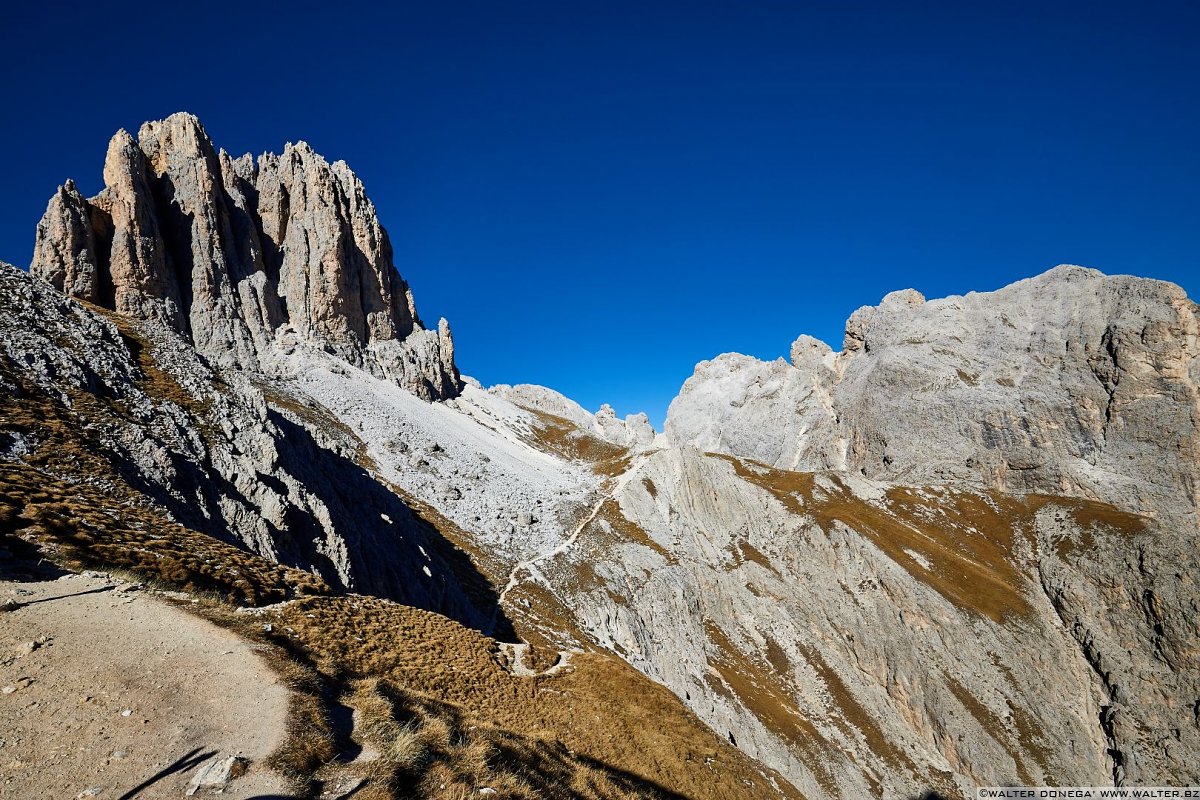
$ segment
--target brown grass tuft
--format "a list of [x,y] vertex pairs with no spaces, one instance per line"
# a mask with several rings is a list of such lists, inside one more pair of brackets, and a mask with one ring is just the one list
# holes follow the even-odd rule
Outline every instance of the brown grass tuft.
[[[839,522],[868,538],[911,575],[935,590],[957,607],[996,622],[1022,618],[1032,613],[1027,594],[1030,590],[1017,564],[1019,541],[1032,545],[1035,515],[1049,504],[1064,506],[1084,531],[1080,547],[1090,546],[1090,530],[1100,527],[1131,536],[1146,531],[1146,519],[1095,501],[1040,495],[1014,497],[995,492],[982,493],[935,487],[921,489],[894,487],[887,491],[885,502],[878,504],[857,498],[835,473],[828,476],[834,487],[831,491],[817,490],[814,474],[788,472],[724,455],[709,453],[730,463],[739,476],[769,492],[795,514],[810,517],[826,531]],[[1067,555],[1076,544],[1068,538],[1058,542],[1060,555]]]
[[2,529],[55,550],[62,561],[77,568],[99,565],[129,570],[141,578],[187,591],[212,594],[242,605],[263,605],[306,594],[327,594],[330,590],[322,579],[304,571],[269,562],[249,552],[178,525],[153,506],[123,503],[111,493],[51,477],[19,462],[0,462],[0,519],[7,520]]
[[924,495],[906,487],[889,489],[885,504],[879,505],[857,498],[835,474],[830,476],[835,489],[817,491],[814,474],[781,471],[724,456],[740,477],[769,491],[794,513],[812,517],[825,531],[838,522],[865,536],[916,579],[931,587],[957,607],[997,622],[1031,613],[1024,579],[1014,563],[1015,535],[1028,536],[1031,514],[1019,501],[997,495],[986,498],[972,493],[931,490]]
[[1008,725],[988,708],[965,687],[950,675],[944,673],[944,678],[952,693],[974,718],[986,734],[1004,747],[1014,762],[1018,779],[1025,785],[1032,786],[1038,783],[1029,771],[1025,763],[1025,758],[1014,741]]
[[845,756],[831,745],[796,704],[786,675],[781,675],[772,668],[758,663],[740,650],[713,621],[705,620],[705,630],[717,653],[708,662],[714,672],[705,674],[705,680],[714,691],[721,695],[738,701],[770,730],[783,739],[798,753],[804,757],[804,761],[819,784],[834,797],[840,794],[830,766],[844,762]]
[[[370,597],[305,598],[269,613],[303,651],[322,664],[338,664],[343,679],[356,687],[349,699],[363,718],[377,721],[362,730],[382,753],[387,742],[403,740],[403,753],[420,756],[420,771],[402,765],[411,761],[394,756],[389,771],[392,789],[426,797],[436,787],[491,787],[511,798],[558,796],[578,798],[641,797],[758,797],[769,785],[752,762],[723,743],[684,709],[675,697],[610,655],[575,654],[571,668],[548,678],[518,678],[500,665],[493,641],[440,616]],[[628,698],[614,705],[613,697]]]
[[915,776],[919,772],[911,760],[889,739],[881,731],[871,716],[854,697],[837,673],[829,666],[814,648],[801,647],[803,654],[822,681],[834,702],[837,711],[832,718],[841,727],[851,726],[862,734],[870,750],[895,768],[904,770]]
[[183,388],[174,377],[159,367],[153,356],[153,345],[129,318],[110,310],[77,298],[74,300],[93,312],[102,316],[116,327],[123,342],[136,360],[141,375],[138,386],[143,392],[152,398],[171,402],[191,412],[201,421],[206,415],[210,406],[210,402],[195,397]]
[[573,422],[544,411],[523,407],[538,419],[528,443],[539,449],[567,460],[588,463],[597,474],[608,476],[620,475],[629,468],[631,456],[629,449],[613,444],[581,430]]
[[[618,541],[631,542],[649,548],[661,556],[670,564],[678,563],[676,557],[656,541],[641,527],[626,517],[622,512],[618,502],[611,498],[603,502],[596,520],[603,520],[608,523],[611,529],[611,534]],[[597,536],[599,526],[594,522],[591,527]]]

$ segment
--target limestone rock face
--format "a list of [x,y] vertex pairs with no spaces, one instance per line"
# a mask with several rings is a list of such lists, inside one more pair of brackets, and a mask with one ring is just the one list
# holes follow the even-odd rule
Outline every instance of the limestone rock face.
[[844,463],[843,444],[837,435],[838,427],[829,396],[831,372],[818,363],[811,372],[793,368],[782,359],[767,363],[741,354],[726,353],[713,360],[700,362],[669,409],[665,432],[672,442],[708,452],[728,453],[795,470],[803,460],[817,469],[839,469]]
[[[51,400],[113,468],[78,480],[126,481],[182,522],[327,577],[332,584],[438,610],[498,637],[518,636],[544,651],[608,650],[672,691],[709,726],[811,799],[973,797],[976,785],[1190,785],[1200,781],[1200,527],[1200,325],[1195,304],[1175,285],[1066,266],[994,292],[931,300],[907,289],[851,315],[840,352],[804,335],[776,362],[729,353],[699,364],[671,406],[665,434],[656,435],[643,414],[619,419],[608,405],[593,413],[555,391],[532,385],[483,387],[458,377],[449,325],[425,330],[360,183],[342,163],[328,164],[302,143],[256,160],[215,151],[195,119],[179,115],[113,139],[101,194],[87,201],[68,182],[52,199],[38,231],[35,271],[61,291],[145,322],[132,325],[69,300],[13,269],[0,268],[0,401]],[[27,459],[49,446],[42,425],[0,430],[0,459]]]
[[305,143],[288,144],[280,155],[235,158],[215,149],[197,118],[183,113],[142,125],[136,140],[122,130],[110,142],[104,170],[105,190],[86,201],[69,182],[55,194],[39,227],[31,271],[67,294],[96,303],[138,320],[155,321],[185,336],[214,364],[268,372],[282,341],[322,349],[430,400],[455,396],[461,388],[448,324],[427,332],[418,317],[410,290],[394,269],[390,242],[360,181],[343,162],[328,163]]
[[1064,266],[997,291],[928,301],[912,290],[889,294],[879,306],[859,309],[848,320],[843,352],[833,356],[806,338],[794,345],[792,365],[729,355],[700,364],[670,408],[666,430],[673,441],[798,470],[845,469],[876,479],[923,483],[969,482],[1011,492],[1039,492],[1102,499],[1128,510],[1193,519],[1200,496],[1200,339],[1196,305],[1174,284]]
[[622,419],[618,418],[613,408],[607,404],[603,404],[594,416],[594,428],[601,438],[618,445],[635,449],[645,449],[654,443],[656,434],[649,422],[648,416],[644,413],[631,414]]
[[73,181],[68,180],[52,197],[45,214],[37,228],[35,247],[37,254],[34,259],[45,264],[42,276],[62,291],[90,302],[99,302],[99,289],[100,269],[97,262],[96,231],[94,227],[92,210],[78,191]]
[[606,517],[583,530],[572,548],[538,566],[593,639],[676,692],[701,718],[736,741],[739,748],[782,772],[806,797],[918,797],[931,788],[944,797],[973,797],[975,786],[1012,784],[1107,785],[1188,784],[1196,780],[1200,739],[1193,708],[1199,687],[1195,531],[1166,527],[1093,501],[1032,495],[1022,499],[974,489],[908,487],[838,471],[796,473],[684,448],[667,448],[637,461],[616,488]]
[[[714,727],[726,726],[747,751],[776,766],[809,796],[877,796],[856,769],[839,767],[844,752],[860,765],[879,759],[885,796],[916,796],[899,776],[914,772],[946,796],[970,795],[971,786],[996,783],[1187,784],[1198,779],[1200,670],[1197,587],[1200,346],[1196,306],[1173,284],[1064,266],[997,291],[929,301],[908,289],[851,315],[840,354],[805,336],[792,346],[791,363],[727,354],[699,365],[669,409],[666,449],[641,466],[645,481],[627,481],[618,496],[622,513],[659,547],[659,556],[629,551],[602,576],[609,587],[637,580],[636,602],[607,607],[599,594],[574,602],[632,663],[670,686]],[[816,738],[836,746],[823,756],[757,702],[766,692],[814,723]],[[844,743],[820,721],[857,718],[865,740]],[[885,742],[897,743],[912,766],[897,770]],[[804,706],[829,697],[840,711]],[[766,492],[756,500],[738,478]],[[661,619],[689,620],[665,629]]]
[[[180,333],[186,332],[188,327],[183,298],[186,286],[181,286],[179,272],[165,242],[152,189],[152,177],[143,152],[128,133],[120,131],[111,139],[104,167],[105,190],[91,203],[109,217],[112,231],[111,238],[98,241],[98,252],[109,290],[101,293],[100,302],[122,314],[135,318],[159,322]],[[37,252],[30,271],[41,275],[46,266]],[[104,265],[105,250],[109,257]]]
[[[392,489],[376,481],[359,462],[360,440],[310,397],[261,388],[262,378],[236,370],[217,373],[183,337],[155,322],[137,322],[82,306],[11,266],[0,263],[0,420],[0,463],[57,449],[84,448],[96,459],[55,474],[59,478],[100,487],[124,486],[190,528],[245,547],[265,557],[321,575],[333,587],[388,597],[448,615],[480,629],[496,627],[484,579],[434,528],[419,518]],[[56,410],[29,426],[10,410],[48,406]],[[435,408],[390,383],[379,380],[417,407]],[[376,380],[358,370],[358,382]]]

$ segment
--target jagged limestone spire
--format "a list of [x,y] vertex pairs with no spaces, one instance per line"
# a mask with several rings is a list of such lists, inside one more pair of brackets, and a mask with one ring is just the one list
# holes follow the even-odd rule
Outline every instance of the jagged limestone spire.
[[97,303],[134,318],[157,322],[191,338],[197,349],[217,365],[255,368],[284,331],[430,399],[453,397],[461,389],[448,325],[429,332],[421,324],[407,284],[394,269],[391,243],[361,182],[344,162],[329,163],[304,143],[288,144],[280,155],[234,158],[215,148],[196,116],[181,113],[142,125],[136,139],[123,129],[112,138],[104,167],[105,190],[85,200],[70,182],[59,188],[38,228],[32,272],[71,296]]

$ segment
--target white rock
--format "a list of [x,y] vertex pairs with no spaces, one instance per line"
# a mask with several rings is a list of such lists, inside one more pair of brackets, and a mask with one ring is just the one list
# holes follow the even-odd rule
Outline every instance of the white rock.
[[214,791],[221,791],[231,782],[245,773],[249,765],[247,760],[238,756],[230,756],[209,762],[199,769],[190,782],[186,792],[186,796],[192,796],[203,790]]

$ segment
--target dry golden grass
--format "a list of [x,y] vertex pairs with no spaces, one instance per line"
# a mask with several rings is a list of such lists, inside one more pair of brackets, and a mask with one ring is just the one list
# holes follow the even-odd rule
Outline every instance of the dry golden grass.
[[1148,522],[1145,518],[1098,502],[1083,499],[1034,494],[1027,497],[1027,501],[1035,510],[1047,506],[1055,506],[1063,509],[1071,516],[1083,533],[1078,540],[1066,536],[1057,542],[1056,549],[1060,557],[1069,558],[1078,550],[1087,550],[1093,546],[1095,530],[1104,530],[1123,536],[1134,536],[1147,532]]
[[489,786],[510,798],[562,797],[582,798],[657,797],[731,798],[764,796],[770,786],[752,761],[724,743],[684,708],[677,698],[612,656],[590,653],[573,656],[572,667],[551,677],[523,678],[511,675],[499,662],[494,641],[440,616],[371,597],[303,598],[268,615],[328,678],[356,687],[349,700],[364,718],[374,720],[363,732],[380,753],[400,739],[408,759],[393,754],[382,778],[392,791],[432,797],[461,788]]
[[[1038,784],[1025,763],[1025,756],[1015,741],[1009,725],[995,714],[959,682],[947,673],[944,677],[953,694],[975,719],[985,733],[1003,746],[1013,760],[1016,767],[1018,779],[1025,785],[1032,786]],[[1034,741],[1021,738],[1021,741]]]
[[251,628],[247,622],[229,620],[227,615],[222,615],[225,624],[241,631],[243,635],[260,641],[260,651],[291,692],[289,699],[287,736],[283,744],[271,755],[270,765],[290,780],[297,788],[306,793],[315,793],[318,785],[313,776],[326,764],[333,762],[340,754],[326,698],[327,690],[320,676],[311,668],[290,655],[287,649],[265,638],[260,627]]
[[530,646],[525,651],[522,660],[523,666],[535,672],[544,672],[556,666],[562,659],[560,651],[546,647]]
[[[814,474],[788,472],[718,454],[709,454],[729,462],[740,477],[770,492],[795,514],[809,516],[827,531],[837,521],[865,536],[916,579],[929,586],[959,608],[997,622],[1029,616],[1028,584],[1017,564],[1019,538],[1031,544],[1036,513],[1050,503],[1066,507],[1084,531],[1084,547],[1092,529],[1099,525],[1131,536],[1146,529],[1144,519],[1092,500],[1035,495],[1019,498],[994,492],[984,493],[937,488],[916,489],[901,487],[889,488],[884,504],[871,503],[855,496],[834,473],[828,476],[833,489],[818,491]],[[1068,539],[1059,543],[1059,553],[1067,553],[1075,545]]]
[[778,576],[778,571],[775,566],[761,551],[756,548],[747,540],[742,537],[733,541],[730,547],[730,553],[732,557],[732,564],[726,569],[731,570],[747,562],[756,563]]
[[[1017,566],[1014,550],[1017,535],[1028,537],[1032,529],[1032,516],[1018,501],[999,496],[987,498],[971,493],[946,493],[934,499],[906,488],[889,489],[887,511],[843,495],[828,518],[838,518],[863,533],[914,576],[959,607],[998,622],[1031,614],[1026,582]],[[930,564],[928,568],[912,555],[913,551]]]
[[1022,522],[991,506],[977,496],[962,494],[947,498],[950,502],[931,501],[908,489],[889,489],[886,508],[858,498],[833,475],[834,491],[817,491],[813,474],[787,472],[724,457],[742,478],[768,490],[795,513],[809,515],[825,530],[838,521],[868,538],[918,580],[930,586],[958,607],[997,621],[1030,613],[1023,581],[1013,563],[1012,552],[1014,530]]
[[978,375],[976,374],[966,372],[961,369],[957,369],[956,371],[959,378],[963,383],[969,386],[974,387],[978,386]]
[[564,577],[565,585],[573,595],[604,588],[620,605],[626,602],[609,591],[605,580],[595,569],[594,564],[610,562],[618,545],[634,544],[644,547],[658,554],[668,564],[677,564],[678,560],[675,555],[652,538],[647,531],[624,515],[615,499],[605,499],[594,519],[584,528],[568,556],[559,562],[571,571]]
[[[652,538],[644,529],[624,516],[617,501],[610,498],[602,504],[599,512],[596,516],[596,520],[603,520],[609,524],[611,531],[611,535],[617,542],[629,542],[643,546],[655,552],[666,560],[669,565],[677,563],[675,556]],[[599,536],[599,524],[594,523],[590,526],[595,534]]]
[[269,562],[246,551],[177,525],[152,506],[121,502],[111,493],[57,479],[19,462],[0,462],[0,531],[42,544],[57,551],[61,560],[75,568],[97,564],[130,571],[147,580],[189,591],[217,595],[231,602],[248,605],[268,604],[303,594],[327,594],[330,589],[317,575]]
[[819,784],[833,796],[839,796],[839,792],[830,767],[843,761],[845,756],[833,748],[796,704],[786,675],[752,659],[735,646],[714,622],[705,620],[705,629],[718,654],[708,662],[717,674],[705,673],[705,680],[716,693],[738,701],[770,730],[782,738],[801,756]]
[[806,504],[811,501],[815,484],[815,477],[813,473],[790,472],[769,467],[754,461],[739,459],[722,453],[708,452],[707,456],[720,459],[730,463],[739,477],[768,491],[789,510],[796,514],[806,514]]
[[802,647],[801,651],[820,678],[831,697],[838,711],[830,718],[845,730],[847,726],[851,726],[862,734],[870,750],[898,770],[903,770],[916,777],[917,769],[911,760],[884,735],[871,716],[853,696],[836,672],[829,666],[815,649]]
[[[74,566],[98,564],[131,570],[142,577],[182,589],[219,595],[233,602],[254,605],[275,602],[297,594],[325,594],[330,588],[315,575],[262,560],[245,550],[184,528],[123,479],[119,463],[110,460],[95,431],[120,424],[141,424],[117,401],[85,392],[73,393],[69,405],[57,402],[23,381],[21,374],[5,366],[4,377],[19,387],[19,394],[0,396],[0,430],[23,433],[38,443],[34,451],[19,461],[0,462],[0,529],[54,549],[63,561]],[[143,387],[158,401],[168,400],[197,415],[205,408],[152,363],[148,345],[128,322],[118,317],[114,320],[139,360]]]
[[774,639],[766,635],[766,657],[777,679],[785,682],[790,680],[793,668],[791,663],[783,649]]
[[628,469],[631,457],[629,449],[613,444],[581,430],[573,423],[561,417],[534,408],[522,407],[537,418],[538,422],[534,425],[529,443],[545,452],[573,461],[588,463],[597,474],[608,476],[620,475]]
[[574,614],[564,601],[539,582],[528,580],[520,583],[509,593],[505,608],[518,635],[533,648],[556,651],[561,648],[581,646],[591,640],[578,626]]
[[77,302],[89,310],[103,317],[116,327],[123,342],[137,362],[140,373],[137,386],[150,397],[171,402],[191,412],[201,420],[209,409],[209,403],[190,394],[168,373],[159,367],[153,356],[153,345],[138,329],[131,320],[115,312],[81,299],[75,298]]

